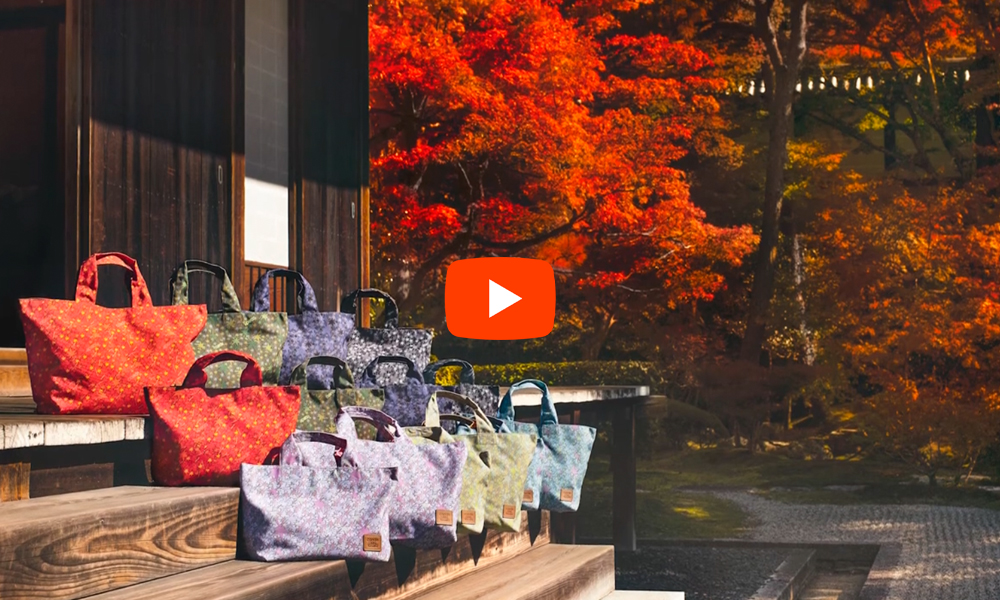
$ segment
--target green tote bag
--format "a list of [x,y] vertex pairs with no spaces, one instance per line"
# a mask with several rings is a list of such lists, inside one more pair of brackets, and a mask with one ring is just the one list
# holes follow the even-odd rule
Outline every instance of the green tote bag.
[[[330,356],[316,356],[308,359],[296,367],[291,374],[290,385],[299,386],[301,391],[301,403],[297,426],[297,430],[336,433],[335,420],[342,406],[362,406],[381,410],[384,403],[384,397],[381,389],[364,389],[356,388],[349,368],[343,360]],[[315,371],[313,380],[309,380],[307,370],[311,365],[323,365],[333,367],[333,377],[328,389],[315,388]],[[358,422],[357,427],[358,438],[375,440],[376,430],[366,423]]]
[[[277,385],[282,362],[282,351],[288,335],[287,314],[274,312],[244,312],[227,272],[223,267],[200,260],[188,260],[178,267],[171,278],[172,305],[187,305],[189,301],[190,274],[200,272],[212,274],[221,281],[222,312],[209,314],[204,328],[201,333],[192,343],[196,357],[225,350],[234,350],[250,355],[259,365],[262,371],[264,385]],[[207,371],[208,379],[206,388],[238,388],[243,365],[231,361],[211,366]]]
[[489,451],[490,465],[485,521],[487,527],[502,531],[520,531],[522,515],[521,506],[526,482],[538,439],[534,434],[522,433],[497,433],[481,408],[470,398],[445,390],[439,390],[428,404],[425,426],[440,428],[441,419],[454,420],[466,424],[470,419],[459,415],[438,414],[438,399],[448,399],[473,413],[472,426],[460,427],[458,433],[453,435],[454,439],[464,441],[469,445],[469,451],[475,450]]

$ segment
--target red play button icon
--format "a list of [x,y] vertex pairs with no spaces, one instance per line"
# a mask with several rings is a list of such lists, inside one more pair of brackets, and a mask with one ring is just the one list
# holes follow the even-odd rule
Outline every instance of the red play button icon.
[[552,268],[546,261],[509,257],[492,257],[457,261],[448,266],[445,294],[445,303],[447,326],[450,332],[457,337],[500,340],[538,338],[547,335],[553,329],[555,310],[555,283]]

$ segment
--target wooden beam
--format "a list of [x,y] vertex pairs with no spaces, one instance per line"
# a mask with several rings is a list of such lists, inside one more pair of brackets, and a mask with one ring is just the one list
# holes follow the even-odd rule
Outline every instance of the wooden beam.
[[[245,172],[246,168],[245,147],[245,6],[244,0],[232,0],[230,34],[231,38],[230,59],[233,63],[230,100],[231,138],[230,171],[229,187],[232,211],[231,216],[231,271],[232,282],[236,290],[244,290],[255,282],[245,282]],[[250,294],[243,294],[242,302],[244,310],[249,310],[252,299]]]
[[636,547],[635,517],[636,511],[636,477],[635,406],[618,406],[613,415],[613,441],[611,463],[613,482],[613,542],[616,550],[634,551]]
[[235,488],[179,488],[119,487],[110,489],[59,495],[13,503],[0,510],[0,561],[5,567],[0,573],[0,597],[35,598],[49,600],[70,600],[232,559],[235,553],[236,521],[239,490]]

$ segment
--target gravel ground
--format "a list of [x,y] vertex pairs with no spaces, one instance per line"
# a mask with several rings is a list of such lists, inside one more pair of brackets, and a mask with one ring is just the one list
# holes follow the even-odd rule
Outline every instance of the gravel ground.
[[893,543],[899,545],[898,557],[888,552],[881,553],[868,576],[868,586],[885,591],[874,596],[886,600],[1000,600],[1000,512],[975,508],[922,505],[854,505],[788,504],[766,499],[748,492],[717,492],[713,495],[735,502],[757,522],[747,537],[760,541],[795,542]]
[[718,548],[695,546],[645,546],[632,553],[616,553],[616,589],[662,591],[684,591],[686,600],[745,600],[753,595],[766,581],[788,555],[789,550]]

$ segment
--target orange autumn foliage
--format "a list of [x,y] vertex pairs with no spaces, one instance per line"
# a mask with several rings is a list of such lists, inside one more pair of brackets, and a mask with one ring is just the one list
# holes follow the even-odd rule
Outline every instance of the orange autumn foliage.
[[725,84],[704,74],[713,61],[693,46],[659,37],[600,36],[617,22],[613,12],[638,5],[630,2],[581,2],[570,6],[542,0],[378,0],[370,9],[370,47],[373,255],[382,284],[391,288],[405,308],[413,308],[439,290],[444,267],[454,259],[494,254],[534,255],[549,259],[578,287],[653,287],[669,295],[673,303],[708,298],[725,284],[716,266],[738,264],[755,243],[750,228],[716,228],[704,222],[705,214],[690,201],[688,181],[676,163],[693,153],[722,160],[737,160],[740,148],[723,134],[727,126],[716,98]]

